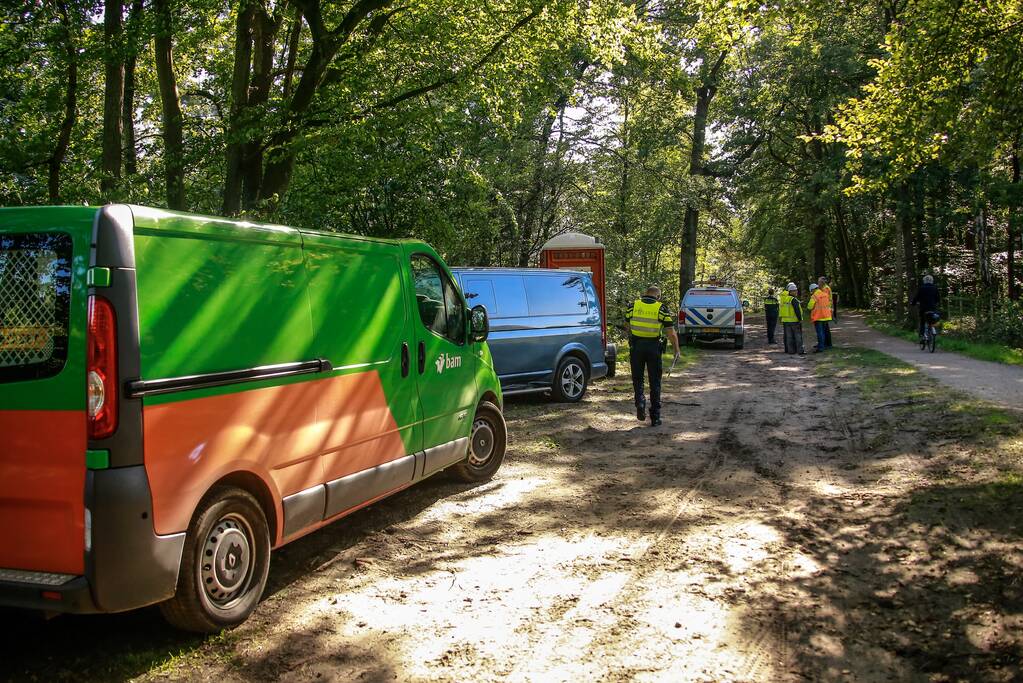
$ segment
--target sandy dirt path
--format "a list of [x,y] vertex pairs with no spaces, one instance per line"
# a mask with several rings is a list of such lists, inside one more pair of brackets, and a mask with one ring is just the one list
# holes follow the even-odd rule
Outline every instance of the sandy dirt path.
[[[1019,678],[1023,636],[1023,555],[1019,535],[1023,478],[1013,479],[1023,457],[1023,425],[1015,415],[943,404],[935,395],[892,406],[868,392],[886,369],[857,368],[855,357],[787,357],[752,336],[744,352],[709,348],[666,386],[663,427],[653,428],[635,421],[626,377],[599,383],[583,403],[565,407],[536,398],[508,400],[510,447],[506,464],[493,481],[475,486],[430,480],[283,549],[273,557],[269,592],[252,619],[236,631],[210,639],[181,635],[164,627],[154,610],[102,617],[64,617],[42,624],[6,617],[0,677],[13,680],[348,681],[629,681],[1002,680]],[[932,410],[910,420],[903,412],[922,403]],[[978,437],[975,420],[996,425]],[[892,369],[892,382],[911,371]]]
[[942,350],[939,336],[936,353],[923,352],[917,344],[884,334],[868,327],[862,314],[843,314],[841,321],[835,322],[836,341],[842,339],[846,343],[875,349],[913,365],[927,375],[953,388],[970,394],[982,399],[1010,407],[1023,407],[1023,367],[985,361]]

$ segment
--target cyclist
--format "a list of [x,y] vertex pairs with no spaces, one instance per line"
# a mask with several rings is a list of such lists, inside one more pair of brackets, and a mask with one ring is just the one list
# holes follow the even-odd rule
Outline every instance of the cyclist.
[[940,294],[938,289],[934,283],[934,278],[930,275],[923,276],[923,282],[912,299],[911,304],[918,306],[919,320],[919,336],[923,342],[928,313],[937,312],[940,301]]

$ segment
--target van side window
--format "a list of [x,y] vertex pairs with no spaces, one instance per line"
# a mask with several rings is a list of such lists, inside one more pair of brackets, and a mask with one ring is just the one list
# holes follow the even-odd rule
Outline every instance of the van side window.
[[463,344],[465,340],[465,315],[464,306],[453,284],[441,271],[438,265],[427,256],[415,255],[411,260],[417,300],[420,317],[425,327],[457,344]]
[[483,305],[491,317],[498,317],[499,313],[495,296],[493,282],[488,279],[466,279],[463,290],[469,306]]
[[524,277],[530,315],[585,315],[588,309],[588,305],[582,278],[577,275],[565,276],[544,276]]

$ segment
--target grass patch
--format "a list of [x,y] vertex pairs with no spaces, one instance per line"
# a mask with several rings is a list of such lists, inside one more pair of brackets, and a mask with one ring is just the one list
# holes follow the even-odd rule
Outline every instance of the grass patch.
[[[1010,365],[1023,366],[1023,350],[1001,344],[971,340],[963,336],[952,323],[943,323],[937,345],[939,350],[950,351],[978,359]],[[889,317],[876,313],[867,313],[866,319],[869,326],[883,333],[915,343],[919,343],[919,335],[914,331],[905,329],[898,325]]]
[[928,427],[926,438],[951,438],[979,443],[998,444],[1006,443],[1006,437],[1023,435],[1023,422],[1017,413],[957,393],[924,376],[911,365],[881,352],[857,347],[835,349],[821,357],[815,367],[816,376],[857,389],[864,401],[873,404],[875,410],[891,409],[901,421]]

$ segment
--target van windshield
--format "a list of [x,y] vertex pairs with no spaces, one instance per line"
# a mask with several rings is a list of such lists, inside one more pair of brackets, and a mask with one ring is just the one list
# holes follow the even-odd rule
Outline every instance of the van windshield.
[[55,375],[63,368],[67,355],[71,280],[72,239],[65,233],[30,233],[26,234],[0,234],[0,382],[45,378]]
[[683,305],[687,307],[732,307],[736,305],[735,295],[731,291],[725,290],[690,290],[685,297]]

